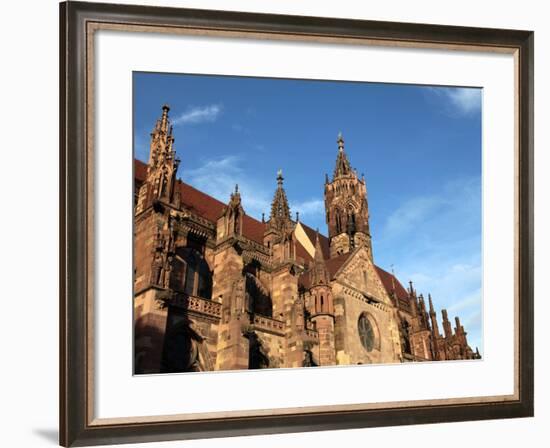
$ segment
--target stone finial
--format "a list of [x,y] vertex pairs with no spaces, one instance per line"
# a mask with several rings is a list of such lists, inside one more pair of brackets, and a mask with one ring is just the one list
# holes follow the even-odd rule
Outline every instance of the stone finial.
[[344,140],[342,132],[340,131],[338,134],[337,141],[339,149],[339,151],[343,151],[344,149]]

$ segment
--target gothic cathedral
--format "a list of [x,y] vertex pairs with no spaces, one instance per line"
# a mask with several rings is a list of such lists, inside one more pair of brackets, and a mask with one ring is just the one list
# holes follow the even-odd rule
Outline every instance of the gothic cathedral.
[[269,219],[260,221],[246,215],[237,185],[225,205],[177,178],[179,160],[175,152],[173,131],[169,116],[169,107],[165,105],[151,135],[149,163],[134,161],[135,203],[134,232],[134,368],[135,374],[288,367],[299,367],[469,359],[481,358],[469,347],[464,328],[456,316],[453,330],[446,311],[442,309],[443,335],[440,331],[431,296],[418,295],[411,282],[406,290],[396,277],[375,264],[369,225],[369,209],[365,179],[358,177],[347,156],[342,135],[338,135],[336,163],[332,178],[326,175],[324,193],[328,238],[291,216],[281,170],[278,174]]

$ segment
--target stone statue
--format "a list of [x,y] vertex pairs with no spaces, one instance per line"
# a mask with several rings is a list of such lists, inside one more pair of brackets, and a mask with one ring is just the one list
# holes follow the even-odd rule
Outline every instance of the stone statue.
[[165,288],[169,288],[170,286],[170,279],[172,267],[172,256],[168,257],[166,262],[165,265],[163,276],[163,287]]

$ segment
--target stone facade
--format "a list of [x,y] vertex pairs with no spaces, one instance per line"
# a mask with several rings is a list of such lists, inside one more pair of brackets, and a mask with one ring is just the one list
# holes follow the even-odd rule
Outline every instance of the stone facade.
[[176,178],[180,161],[176,155],[168,105],[164,107],[151,135],[150,156],[147,164],[135,160],[134,281],[135,373],[150,373],[339,365],[480,358],[468,345],[465,330],[456,317],[454,332],[443,309],[443,335],[439,330],[432,298],[428,295],[429,311],[422,295],[417,295],[411,282],[406,291],[396,277],[375,265],[370,231],[366,183],[351,166],[344,148],[344,138],[339,134],[336,165],[332,179],[327,176],[324,190],[328,238],[291,216],[282,175],[279,171],[269,219],[258,221],[245,214],[237,185],[226,205]]

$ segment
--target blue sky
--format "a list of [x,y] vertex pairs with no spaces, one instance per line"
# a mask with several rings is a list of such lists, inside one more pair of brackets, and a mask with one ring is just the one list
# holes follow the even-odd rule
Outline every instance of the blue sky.
[[481,348],[481,113],[482,93],[479,89],[348,82],[291,80],[169,74],[134,73],[134,131],[135,153],[140,160],[148,161],[149,135],[164,103],[171,106],[170,115],[174,124],[175,146],[181,161],[179,176],[186,182],[226,202],[235,184],[239,184],[245,212],[259,220],[263,211],[268,216],[278,168],[282,169],[292,212],[300,211],[300,220],[325,234],[323,190],[325,172],[332,176],[337,152],[336,138],[340,130],[344,135],[346,151],[353,167],[366,176],[375,262],[387,271],[393,269],[404,286],[412,279],[418,292],[432,295],[436,309],[447,308],[454,327],[454,316],[459,315],[468,335],[470,346]]

